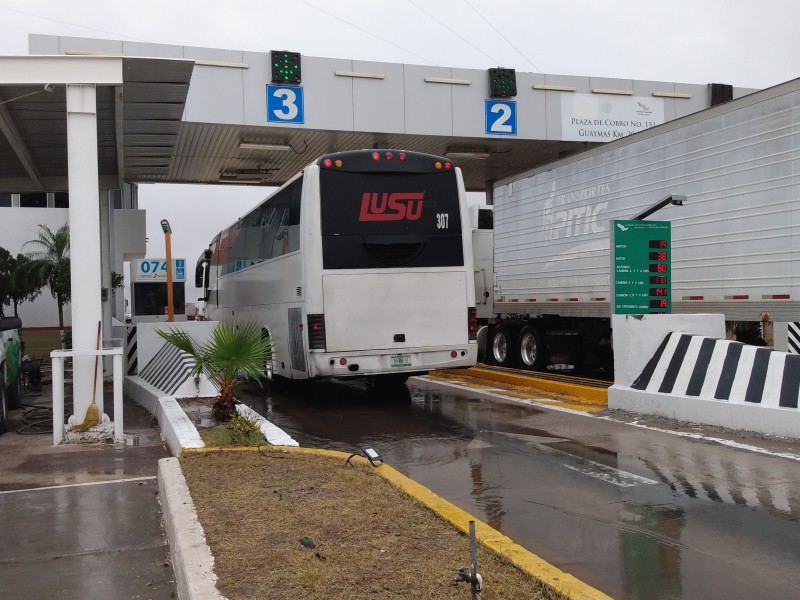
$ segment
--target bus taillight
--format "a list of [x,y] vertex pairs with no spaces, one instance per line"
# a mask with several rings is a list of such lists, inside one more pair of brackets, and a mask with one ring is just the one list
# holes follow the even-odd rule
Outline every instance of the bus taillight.
[[468,307],[468,338],[471,342],[477,340],[477,335],[478,327],[476,309],[475,307]]
[[307,314],[308,328],[309,349],[317,349],[326,350],[325,322],[324,319],[324,314]]

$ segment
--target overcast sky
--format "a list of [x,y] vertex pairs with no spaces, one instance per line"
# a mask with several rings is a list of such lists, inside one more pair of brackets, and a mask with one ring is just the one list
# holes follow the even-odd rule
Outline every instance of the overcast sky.
[[[520,71],[691,83],[725,83],[748,88],[764,88],[798,77],[800,3],[795,0],[673,0],[654,2],[638,0],[419,0],[281,0],[232,0],[210,2],[206,0],[0,0],[0,55],[28,54],[28,33],[123,40],[265,52],[274,49],[286,49],[313,56],[485,69],[502,65]],[[173,256],[185,256],[191,265],[217,230],[236,219],[267,194],[267,190],[213,186],[141,185],[140,206],[148,211],[148,256],[163,256],[163,238],[158,221],[168,217],[173,230]],[[203,214],[209,205],[214,207],[214,220]]]

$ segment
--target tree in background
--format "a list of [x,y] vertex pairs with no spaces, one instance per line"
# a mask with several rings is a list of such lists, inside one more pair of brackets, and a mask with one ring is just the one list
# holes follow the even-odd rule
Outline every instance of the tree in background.
[[23,249],[30,247],[34,248],[26,253],[30,261],[30,273],[40,281],[46,282],[52,295],[57,300],[59,320],[59,329],[64,330],[63,306],[70,302],[71,292],[69,247],[70,241],[69,225],[65,224],[54,232],[47,225],[39,225],[39,233],[36,239],[27,242],[23,245]]
[[31,259],[21,253],[13,260],[14,264],[12,278],[11,301],[14,311],[14,316],[18,316],[18,307],[25,302],[31,302],[37,298],[41,293],[46,282],[42,280],[33,272]]
[[3,307],[10,303],[13,283],[13,259],[9,251],[0,246],[0,317],[4,316]]

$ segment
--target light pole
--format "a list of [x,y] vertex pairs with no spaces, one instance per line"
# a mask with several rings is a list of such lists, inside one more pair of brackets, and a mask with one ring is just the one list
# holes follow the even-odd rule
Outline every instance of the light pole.
[[668,205],[683,206],[687,199],[686,195],[673,194],[669,195],[630,219],[631,220],[643,220],[647,217]]
[[160,223],[165,236],[166,257],[167,285],[167,298],[168,306],[167,313],[168,317],[167,322],[174,322],[173,291],[173,282],[171,250],[171,228],[168,220],[162,219]]

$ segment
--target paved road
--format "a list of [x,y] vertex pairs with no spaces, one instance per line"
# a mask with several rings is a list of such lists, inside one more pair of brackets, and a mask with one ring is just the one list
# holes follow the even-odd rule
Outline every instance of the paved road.
[[[327,384],[300,389],[253,391],[248,402],[304,445],[350,450],[366,445],[376,448],[391,465],[488,523],[547,560],[616,598],[739,598],[800,596],[800,460],[747,450],[609,420],[609,413],[592,416],[486,399],[484,391],[460,390],[417,378],[406,392],[385,398],[357,385]],[[754,438],[745,440],[798,454],[793,446]]]
[[[128,445],[101,444],[52,446],[52,421],[45,418],[38,428],[19,410],[12,411],[12,432],[0,436],[0,599],[32,599],[85,600],[91,598],[124,599],[175,598],[176,589],[167,540],[162,525],[156,477],[158,460],[169,455],[149,415],[144,409],[125,401],[125,433],[132,443]],[[45,386],[43,395],[22,397],[24,403],[42,407],[53,406],[49,386]],[[113,406],[107,394],[106,407]]]

